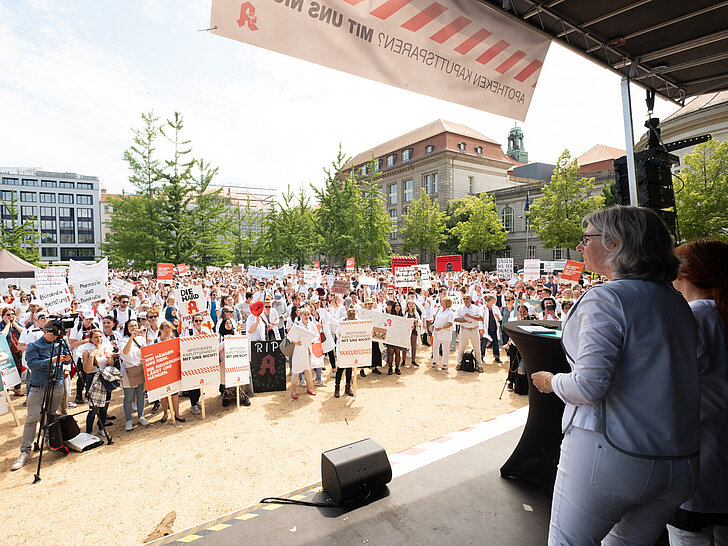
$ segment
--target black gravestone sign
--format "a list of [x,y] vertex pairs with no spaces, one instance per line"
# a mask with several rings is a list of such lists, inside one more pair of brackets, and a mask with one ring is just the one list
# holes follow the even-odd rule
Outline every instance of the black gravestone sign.
[[251,341],[250,362],[253,387],[255,392],[286,391],[286,375],[285,358],[279,348],[279,341]]

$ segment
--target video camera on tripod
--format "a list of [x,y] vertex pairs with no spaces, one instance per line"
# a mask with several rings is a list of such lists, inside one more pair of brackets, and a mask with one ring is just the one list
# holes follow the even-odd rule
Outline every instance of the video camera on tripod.
[[50,315],[48,318],[44,329],[52,331],[56,338],[63,337],[66,335],[68,329],[72,328],[74,326],[79,315],[78,313],[68,313],[61,315]]

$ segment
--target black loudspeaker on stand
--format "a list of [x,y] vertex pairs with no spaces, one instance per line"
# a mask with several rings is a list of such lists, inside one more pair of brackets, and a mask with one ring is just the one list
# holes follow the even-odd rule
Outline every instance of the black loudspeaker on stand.
[[382,488],[392,480],[392,471],[390,463],[384,448],[371,439],[366,439],[354,443],[330,450],[322,453],[321,464],[322,486],[324,490],[333,501],[340,503],[366,499],[375,491]]

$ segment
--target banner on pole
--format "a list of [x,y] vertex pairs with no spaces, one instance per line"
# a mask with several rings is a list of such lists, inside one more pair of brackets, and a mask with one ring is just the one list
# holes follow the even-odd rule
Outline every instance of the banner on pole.
[[397,268],[409,266],[417,264],[417,258],[409,256],[392,256],[390,260],[391,264],[392,274],[396,275]]
[[371,366],[372,350],[372,336],[373,322],[370,320],[360,320],[358,321],[341,321],[339,328],[339,348],[336,362],[337,366],[342,368],[363,367]]
[[436,256],[436,273],[455,272],[462,271],[462,259],[461,255],[444,255],[442,256]]
[[174,277],[174,264],[168,263],[157,263],[157,281],[172,281]]
[[[253,387],[255,392],[263,392],[286,391],[286,371],[285,358],[283,354],[280,350],[278,341],[255,341],[250,343],[250,364]],[[297,377],[292,377],[292,380],[297,380]]]
[[85,265],[75,261],[70,261],[68,279],[69,285],[73,287],[74,291],[74,297],[80,300],[80,303],[89,303],[104,299],[108,300],[109,296],[106,287],[106,283],[108,279],[108,259],[106,258],[93,265]]
[[549,38],[490,6],[468,0],[411,1],[391,0],[348,0],[336,3],[334,8],[316,1],[292,0],[269,2],[213,0],[210,24],[212,33],[397,87],[519,120],[525,119],[550,42]]
[[286,271],[285,267],[277,268],[279,269],[269,270],[263,267],[249,266],[248,269],[248,275],[253,278],[259,279],[260,280],[264,279],[266,280],[275,278],[282,279],[286,275]]
[[218,386],[220,381],[218,346],[218,337],[215,333],[196,336],[179,338],[180,344],[180,353],[182,390],[187,390],[210,386]]
[[220,378],[225,387],[231,387],[241,385],[246,385],[250,383],[250,373],[249,342],[247,336],[237,336],[229,335],[224,337],[224,359],[220,371]]
[[141,348],[142,364],[144,368],[147,397],[150,402],[157,401],[167,396],[178,393],[182,390],[182,379],[180,345],[180,338],[173,338],[166,341],[145,346]]
[[349,271],[353,271],[355,268],[355,259],[353,258],[347,258],[346,263],[346,270]]

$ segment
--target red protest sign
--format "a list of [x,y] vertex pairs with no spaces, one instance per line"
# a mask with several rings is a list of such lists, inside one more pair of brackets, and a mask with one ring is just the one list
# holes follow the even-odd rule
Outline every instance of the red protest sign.
[[142,363],[144,369],[147,395],[150,402],[156,401],[166,396],[174,394],[181,390],[180,338],[175,338],[154,344],[141,347]]
[[168,263],[157,263],[157,281],[172,281],[174,277],[174,271],[175,267],[174,264]]
[[347,258],[346,265],[346,269],[347,271],[354,270],[355,268],[355,259],[353,258]]
[[396,268],[401,267],[405,267],[415,265],[417,264],[417,258],[408,256],[391,256],[391,267],[393,276],[396,272]]
[[442,256],[436,256],[436,273],[451,272],[456,272],[462,270],[462,257],[459,255],[446,255]]
[[563,280],[568,280],[574,282],[578,282],[581,277],[584,267],[584,263],[570,260],[567,260],[563,270],[559,278]]
[[316,261],[315,263],[314,261],[314,269],[320,269],[320,262]]
[[179,264],[176,266],[178,275],[188,275],[190,272],[190,266],[187,264]]

